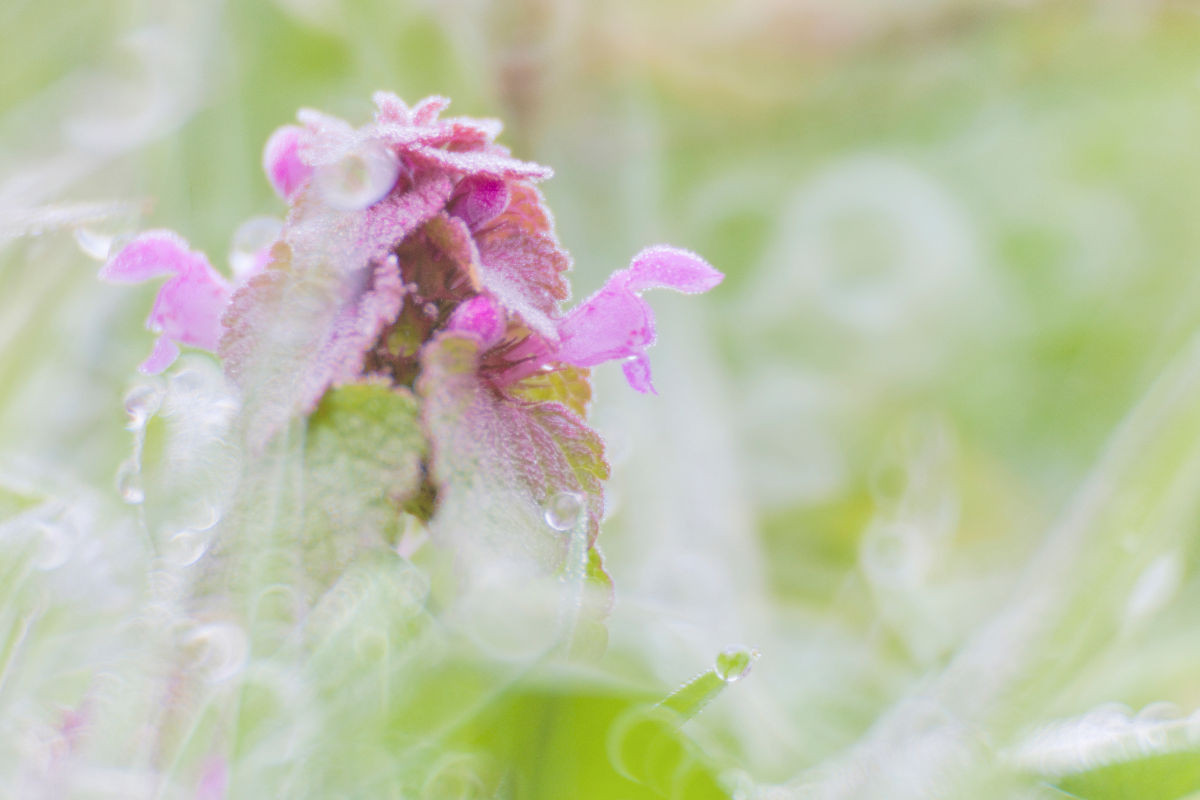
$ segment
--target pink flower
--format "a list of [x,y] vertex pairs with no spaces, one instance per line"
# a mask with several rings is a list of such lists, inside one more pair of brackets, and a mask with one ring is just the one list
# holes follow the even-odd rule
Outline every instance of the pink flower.
[[587,368],[612,360],[624,359],[623,371],[630,385],[639,392],[654,393],[646,349],[656,341],[653,311],[639,294],[647,289],[665,288],[691,294],[708,291],[723,281],[723,275],[693,252],[666,246],[655,246],[642,251],[634,257],[629,268],[615,272],[598,292],[564,316],[557,324],[558,344],[553,344],[532,336],[509,354],[509,360],[522,362],[504,375],[503,382],[512,382],[554,363]]
[[304,130],[294,125],[286,125],[276,130],[268,140],[263,152],[263,168],[271,184],[280,197],[285,200],[290,200],[310,178],[312,171],[311,167],[301,161],[299,154],[299,143]]
[[203,254],[189,249],[185,240],[170,231],[152,230],[140,234],[105,265],[100,272],[100,278],[112,282],[135,283],[166,275],[171,276],[160,289],[146,323],[147,329],[159,335],[150,355],[138,368],[144,373],[155,374],[169,366],[179,354],[179,343],[215,351],[221,334],[220,319],[232,293],[231,284],[214,269]]

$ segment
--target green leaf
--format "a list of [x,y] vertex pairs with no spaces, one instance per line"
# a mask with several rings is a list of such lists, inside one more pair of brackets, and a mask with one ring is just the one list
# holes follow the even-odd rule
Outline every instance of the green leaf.
[[307,545],[339,562],[353,554],[354,543],[378,544],[382,539],[394,544],[403,518],[402,505],[419,493],[423,482],[422,462],[428,448],[418,422],[418,405],[411,391],[379,381],[343,385],[328,391],[309,420],[305,451],[305,507],[310,541]]
[[1086,800],[1176,800],[1200,791],[1200,752],[1175,752],[1154,755],[1136,760],[1107,765],[1061,779],[1057,784],[1059,789]]

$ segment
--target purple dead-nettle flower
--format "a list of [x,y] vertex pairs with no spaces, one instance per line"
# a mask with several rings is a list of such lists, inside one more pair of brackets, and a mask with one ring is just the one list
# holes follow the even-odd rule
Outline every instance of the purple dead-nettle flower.
[[151,374],[160,372],[172,363],[179,354],[178,343],[215,351],[221,334],[220,318],[232,293],[231,283],[214,269],[202,253],[190,250],[183,239],[170,231],[147,231],[134,239],[101,269],[100,278],[114,282],[140,282],[167,275],[171,276],[161,288],[146,323],[148,329],[159,334],[151,354],[140,366],[141,371]]
[[[262,159],[268,179],[290,210],[277,238],[232,285],[175,235],[153,231],[138,238],[107,265],[101,277],[130,282],[168,274],[149,324],[162,335],[144,369],[161,370],[175,357],[178,343],[218,351],[243,400],[243,422],[250,447],[261,447],[294,417],[311,414],[333,386],[383,382],[418,405],[421,434],[428,445],[421,486],[409,487],[418,502],[402,506],[422,517],[457,519],[469,531],[471,514],[490,513],[507,530],[541,520],[540,507],[564,492],[585,500],[589,544],[597,534],[607,469],[600,439],[583,421],[590,398],[589,367],[617,359],[635,390],[653,393],[646,350],[655,340],[654,316],[640,293],[658,287],[696,294],[715,287],[723,276],[692,252],[661,246],[643,250],[592,297],[565,313],[560,307],[570,294],[564,275],[572,263],[555,235],[552,217],[534,183],[550,176],[549,169],[515,159],[494,140],[501,127],[496,121],[440,117],[448,101],[433,96],[410,108],[392,94],[377,93],[375,120],[359,128],[317,111],[301,110],[298,125],[283,126],[270,137]],[[561,565],[561,538],[522,543],[522,550]],[[497,507],[496,497],[516,498]]]

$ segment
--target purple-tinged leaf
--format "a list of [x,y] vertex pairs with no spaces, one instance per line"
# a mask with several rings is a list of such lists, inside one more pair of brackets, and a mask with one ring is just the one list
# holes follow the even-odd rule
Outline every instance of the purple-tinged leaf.
[[589,544],[594,541],[603,509],[603,481],[610,475],[599,436],[566,407],[555,403],[524,404],[503,396],[478,374],[479,343],[468,337],[443,332],[426,345],[422,353],[422,372],[416,387],[422,403],[422,417],[431,447],[431,475],[438,492],[438,509],[431,523],[431,532],[452,547],[467,576],[499,565],[521,574],[548,575],[564,570],[569,540],[546,523],[544,505],[562,491],[584,496]]
[[219,347],[227,372],[243,394],[246,437],[256,447],[263,445],[294,416],[311,412],[329,386],[356,379],[362,372],[366,353],[385,327],[399,314],[404,294],[395,258],[348,273],[333,265],[297,270],[287,245],[281,244],[275,247],[272,263],[237,292],[224,319],[225,332]]
[[569,297],[569,287],[562,274],[571,267],[570,257],[560,246],[554,234],[552,219],[539,192],[532,185],[515,182],[509,184],[509,201],[504,211],[474,233],[479,253],[482,283],[505,308],[521,317],[529,327],[544,338],[554,341],[559,337],[554,319],[559,302]]

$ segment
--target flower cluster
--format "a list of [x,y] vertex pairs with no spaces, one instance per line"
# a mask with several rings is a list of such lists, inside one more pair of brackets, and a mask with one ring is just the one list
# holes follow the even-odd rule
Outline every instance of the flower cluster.
[[360,128],[316,111],[301,110],[298,125],[287,125],[271,135],[264,152],[264,172],[290,210],[273,241],[263,242],[231,282],[173,232],[144,232],[113,257],[100,274],[106,280],[132,282],[167,275],[146,325],[160,337],[141,369],[157,373],[174,361],[180,344],[217,351],[242,395],[248,441],[263,445],[291,419],[311,414],[333,386],[381,381],[420,400],[422,429],[432,455],[430,491],[451,497],[487,472],[502,473],[526,499],[539,504],[563,490],[587,497],[590,526],[600,517],[602,481],[608,475],[598,438],[582,421],[590,395],[588,368],[619,359],[630,384],[641,393],[654,391],[646,349],[655,341],[654,315],[640,295],[646,289],[667,288],[690,293],[707,291],[721,281],[722,275],[693,253],[665,246],[646,248],[587,300],[564,313],[570,258],[556,238],[550,213],[534,183],[551,175],[544,167],[518,160],[494,140],[501,127],[496,121],[440,117],[448,101],[434,96],[409,107],[393,94],[378,93],[374,121]]

